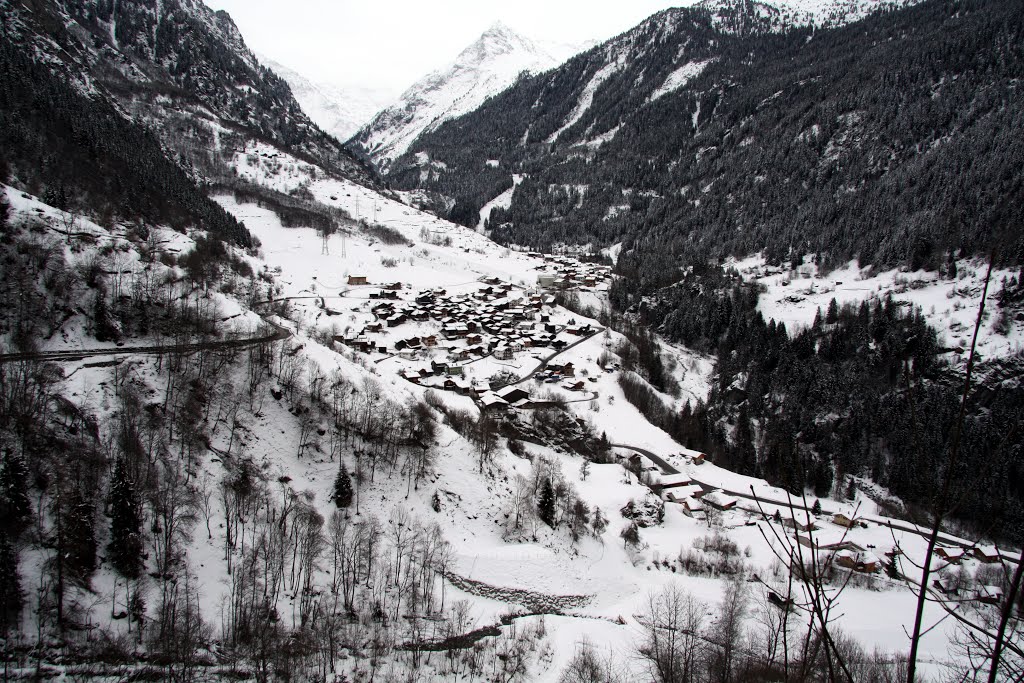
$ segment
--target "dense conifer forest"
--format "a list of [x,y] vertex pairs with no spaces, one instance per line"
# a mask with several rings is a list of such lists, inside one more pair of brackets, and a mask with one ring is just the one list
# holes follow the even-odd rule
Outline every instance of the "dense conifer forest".
[[[733,31],[705,10],[669,10],[609,44],[577,57],[552,72],[524,79],[474,112],[422,137],[389,175],[397,187],[429,189],[453,198],[452,219],[475,227],[480,207],[509,186],[513,172],[525,175],[508,209],[491,212],[489,226],[497,240],[545,248],[560,242],[605,245],[619,241],[645,255],[702,259],[764,251],[776,262],[791,253],[817,252],[825,268],[858,257],[862,264],[938,267],[950,251],[973,255],[997,248],[1007,260],[1021,259],[1022,142],[1016,133],[1024,124],[1018,81],[1024,69],[1024,7],[1018,1],[935,0],[832,30],[795,29],[773,34],[749,25]],[[701,63],[704,69],[684,87],[651,99],[674,66]],[[594,99],[573,124],[553,138],[591,84]],[[421,174],[417,153],[426,153],[432,165]]]

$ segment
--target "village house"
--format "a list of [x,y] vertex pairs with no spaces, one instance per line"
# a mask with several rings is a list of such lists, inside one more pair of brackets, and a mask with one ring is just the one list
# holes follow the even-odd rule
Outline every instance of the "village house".
[[574,377],[575,375],[574,366],[570,361],[561,365],[555,364],[550,364],[547,366],[548,370],[559,374],[566,377]]
[[817,529],[817,520],[815,516],[809,512],[804,510],[786,509],[778,512],[781,525],[800,531],[809,531]]
[[878,557],[869,551],[861,551],[843,550],[836,554],[835,563],[839,566],[859,572],[864,573],[873,573],[878,571],[881,567],[881,562]]
[[690,485],[692,481],[690,477],[684,473],[678,473],[674,474],[667,474],[663,475],[659,478],[658,485],[663,492],[676,488],[682,488]]
[[952,564],[958,564],[963,560],[966,555],[965,549],[958,547],[946,547],[940,546],[935,549],[935,555],[941,558]]
[[847,528],[854,528],[860,524],[860,520],[856,515],[852,513],[848,515],[844,513],[840,512],[833,515],[831,519],[832,523]]
[[486,412],[497,411],[501,411],[505,410],[509,407],[508,402],[503,399],[499,396],[492,392],[487,392],[479,396],[479,401],[481,405],[481,410]]
[[682,504],[683,513],[692,518],[699,518],[704,516],[705,512],[704,504],[697,498],[690,497],[684,500]]
[[1000,556],[996,547],[992,545],[986,545],[973,548],[973,553],[974,557],[983,563],[990,564],[996,563],[1000,561]]
[[724,493],[721,489],[717,489],[703,496],[702,501],[705,504],[722,511],[726,511],[735,508],[738,503],[737,499]]
[[529,398],[529,395],[527,391],[516,385],[510,385],[503,388],[496,390],[495,393],[504,400],[511,404],[515,403],[523,399]]
[[348,277],[347,284],[351,286],[355,286],[368,285],[366,276],[360,275],[350,275]]
[[[691,484],[680,486],[673,486],[669,487],[661,484],[662,497],[665,501],[679,504],[683,504],[687,499],[691,499],[699,500],[703,494],[703,490],[699,485]],[[665,477],[661,477],[661,482],[665,482]],[[670,477],[675,475],[665,475]]]
[[806,548],[813,548],[819,551],[840,551],[847,550],[855,552],[865,552],[865,547],[846,537],[845,533],[839,533],[826,531],[814,532],[809,530],[804,532],[796,531],[795,536],[798,543]]
[[997,605],[1002,601],[1003,591],[1001,587],[992,585],[979,585],[975,591],[975,599],[979,602],[991,605]]

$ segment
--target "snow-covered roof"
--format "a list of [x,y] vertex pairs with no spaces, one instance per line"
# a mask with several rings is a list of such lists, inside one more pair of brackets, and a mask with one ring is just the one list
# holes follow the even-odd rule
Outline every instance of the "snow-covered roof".
[[703,501],[714,506],[722,508],[734,506],[739,502],[735,497],[726,494],[720,490],[716,490],[707,494],[703,497]]
[[486,392],[480,396],[479,400],[484,407],[491,407],[505,405],[509,404],[502,398],[493,392]]
[[668,474],[662,475],[659,479],[659,484],[665,488],[687,486],[692,480],[686,473],[678,473],[676,474]]

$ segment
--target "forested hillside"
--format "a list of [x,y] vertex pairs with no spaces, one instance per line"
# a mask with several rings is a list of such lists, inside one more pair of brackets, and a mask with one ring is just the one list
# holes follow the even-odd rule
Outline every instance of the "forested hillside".
[[179,166],[168,159],[155,136],[144,128],[125,119],[105,97],[86,95],[9,43],[0,44],[0,177],[16,176],[29,190],[46,197],[52,205],[79,213],[85,209],[109,223],[118,220],[163,223],[183,229],[187,226],[201,226],[220,238],[248,247],[254,243],[246,228],[205,195]]
[[217,179],[229,174],[230,156],[254,142],[265,142],[321,167],[324,171],[374,185],[377,173],[311,122],[295,100],[287,83],[257,61],[229,16],[195,0],[173,0],[155,5],[134,0],[51,0],[30,3],[19,0],[4,0],[5,40],[43,57],[42,62],[77,82],[79,88],[108,95],[134,120],[151,128],[197,179]]
[[765,250],[772,260],[815,251],[825,267],[857,257],[864,264],[938,267],[948,252],[981,253],[996,247],[1007,259],[1021,258],[1022,141],[1016,133],[1024,124],[1018,80],[1024,72],[1021,48],[1024,8],[1019,1],[934,0],[831,30],[794,29],[778,34],[738,21],[727,22],[702,9],[670,10],[552,72],[524,80],[472,113],[422,137],[390,174],[394,185],[437,191],[455,200],[451,218],[475,226],[479,208],[510,185],[513,172],[525,175],[507,210],[495,209],[488,224],[497,240],[541,247],[557,243],[625,243],[625,250],[685,261]]

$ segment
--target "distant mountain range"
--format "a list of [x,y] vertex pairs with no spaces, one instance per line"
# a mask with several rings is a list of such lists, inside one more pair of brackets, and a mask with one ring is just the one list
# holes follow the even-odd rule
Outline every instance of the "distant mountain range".
[[354,136],[352,142],[382,168],[387,168],[393,159],[405,152],[411,143],[423,133],[434,130],[443,122],[475,110],[489,98],[503,91],[524,74],[536,74],[555,67],[582,48],[578,46],[535,42],[498,23],[482,34],[480,38],[462,51],[453,64],[446,68],[429,74],[406,90],[397,102],[381,111]]
[[347,86],[315,81],[288,67],[263,55],[258,55],[260,62],[287,82],[294,96],[310,119],[326,132],[341,141],[348,140],[378,112],[393,101],[393,94],[386,90],[351,85]]

